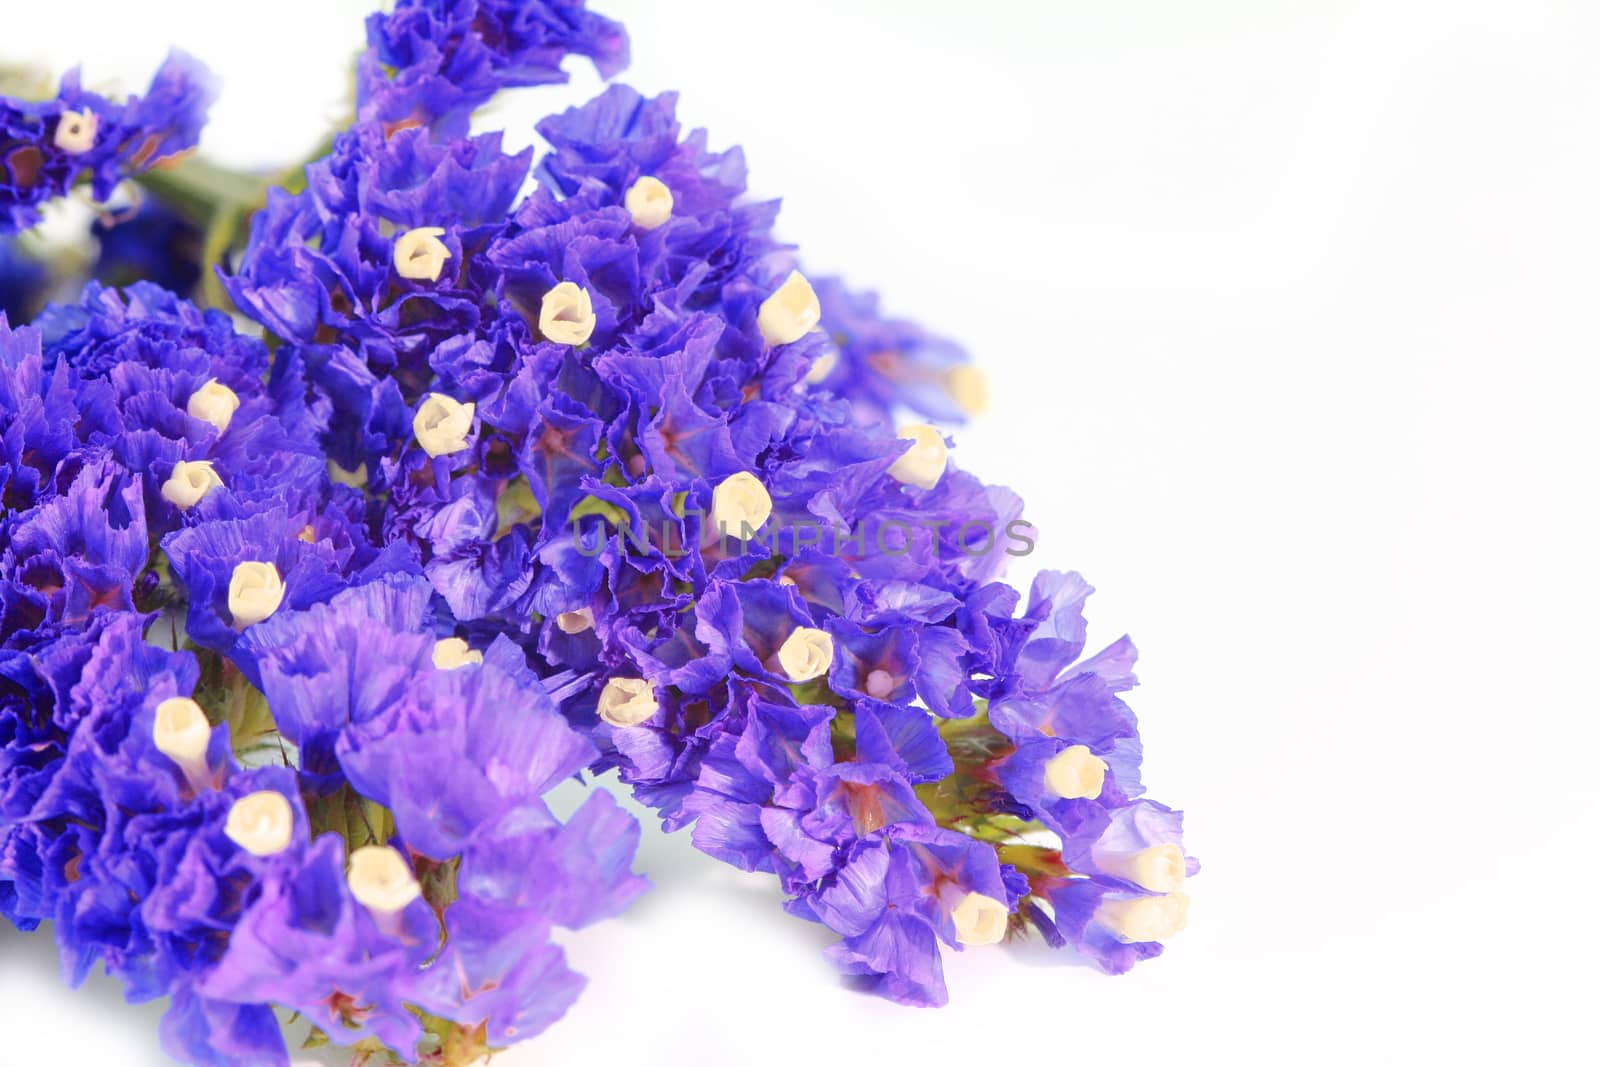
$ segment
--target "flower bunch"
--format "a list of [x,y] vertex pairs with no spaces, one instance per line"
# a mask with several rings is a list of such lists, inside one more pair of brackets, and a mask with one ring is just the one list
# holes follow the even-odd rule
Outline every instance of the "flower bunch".
[[[473,641],[516,639],[542,671],[582,675],[562,707],[670,830],[691,826],[697,847],[743,869],[775,872],[795,914],[826,923],[844,937],[831,954],[844,970],[871,975],[890,997],[924,1004],[944,1000],[938,947],[997,941],[1010,925],[1030,924],[1120,972],[1183,924],[1187,872],[1177,813],[1140,796],[1136,723],[1118,694],[1133,684],[1130,642],[1082,659],[1086,584],[1075,575],[1045,574],[1026,601],[997,580],[1017,530],[1021,502],[950,464],[946,438],[928,423],[891,426],[899,407],[949,419],[981,405],[981,379],[956,347],[877,316],[875,304],[826,279],[813,286],[771,232],[777,205],[747,199],[743,158],[679,127],[671,94],[651,99],[616,84],[588,104],[545,119],[537,130],[552,147],[519,201],[531,155],[504,155],[496,135],[453,136],[450,118],[400,129],[359,121],[308,169],[302,193],[271,196],[227,289],[241,311],[283,340],[274,366],[337,463],[364,476],[387,542],[411,544],[448,616]],[[1039,830],[1057,834],[1059,846],[1028,843]]]
[[54,99],[32,102],[0,96],[0,236],[38,222],[40,204],[65,194],[80,181],[91,182],[96,197],[104,201],[120,179],[161,164],[196,146],[214,91],[211,75],[200,63],[180,52],[173,52],[155,74],[145,95],[118,103],[82,88],[79,72],[66,74]]
[[879,312],[875,298],[806,272],[773,231],[778,205],[749,197],[743,156],[679,125],[672,94],[648,98],[620,84],[537,125],[550,151],[506,154],[498,134],[469,134],[470,115],[501,89],[559,81],[565,55],[587,56],[609,77],[628,56],[621,28],[570,0],[408,0],[369,20],[352,123],[287,188],[269,188],[220,286],[266,341],[153,286],[99,287],[0,337],[4,515],[0,528],[0,910],[22,927],[52,919],[72,977],[101,960],[138,997],[172,995],[167,1043],[194,1063],[282,1062],[276,1005],[306,1016],[321,1039],[451,1064],[538,1033],[579,990],[549,934],[618,913],[644,885],[630,870],[639,828],[598,790],[563,824],[542,797],[578,771],[611,772],[711,857],[777,878],[788,912],[836,931],[832,962],[896,1001],[943,1003],[942,951],[991,944],[1025,928],[1121,973],[1183,926],[1190,873],[1178,813],[1142,796],[1130,641],[1086,656],[1086,582],[1046,571],[1025,596],[1000,580],[1006,562],[1034,544],[1017,496],[956,467],[943,430],[984,407],[984,380],[959,347]]
[[549,933],[613,914],[644,886],[629,870],[638,827],[607,795],[595,792],[568,823],[555,819],[542,796],[599,754],[556,710],[555,697],[508,640],[473,653],[438,628],[429,588],[408,548],[373,542],[359,492],[329,482],[321,450],[265,392],[266,346],[236,334],[227,319],[140,283],[123,295],[91,286],[79,304],[51,307],[31,329],[0,328],[0,496],[0,913],[24,929],[52,920],[69,980],[78,982],[99,962],[139,999],[170,995],[167,1046],[193,1063],[283,1063],[288,1056],[273,1005],[296,1010],[339,1043],[373,1042],[413,1058],[424,1036],[461,1054],[533,1035],[560,1015],[581,987]]

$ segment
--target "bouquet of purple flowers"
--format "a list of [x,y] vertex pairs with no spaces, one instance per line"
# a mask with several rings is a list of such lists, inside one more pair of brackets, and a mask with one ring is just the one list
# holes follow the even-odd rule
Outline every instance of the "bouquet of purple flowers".
[[[212,92],[203,68],[174,54],[143,97],[119,103],[83,91],[73,74],[44,102],[0,98],[0,302],[0,639],[0,913],[23,930],[50,921],[72,982],[102,963],[134,999],[172,998],[162,1037],[174,1055],[197,1064],[286,1064],[280,1008],[311,1021],[312,1038],[410,1062],[458,1065],[535,1035],[560,1017],[582,988],[551,935],[619,914],[647,885],[632,869],[640,827],[598,788],[563,822],[544,798],[567,779],[610,772],[710,857],[777,877],[787,911],[839,934],[827,955],[845,973],[899,1003],[943,1004],[941,954],[1032,932],[1117,974],[1160,951],[1187,911],[1180,813],[1142,796],[1129,640],[1086,655],[1083,578],[1046,571],[1024,596],[999,580],[1006,561],[1033,545],[1017,496],[955,467],[944,431],[984,404],[983,378],[957,346],[879,313],[875,299],[808,274],[772,233],[778,205],[746,197],[744,158],[678,126],[671,94],[649,99],[621,85],[537,125],[550,151],[506,154],[497,134],[470,135],[469,117],[501,90],[561,81],[569,53],[614,76],[628,60],[623,29],[573,0],[406,0],[368,20],[352,122],[311,162],[271,187],[190,158]],[[101,258],[68,279],[15,240],[48,201],[83,188],[117,205],[96,223]]]

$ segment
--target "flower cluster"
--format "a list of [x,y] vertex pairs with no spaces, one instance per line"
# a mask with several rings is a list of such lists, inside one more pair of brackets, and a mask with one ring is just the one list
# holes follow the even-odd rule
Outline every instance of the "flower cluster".
[[374,13],[367,21],[368,48],[357,63],[359,119],[388,131],[422,124],[456,136],[465,132],[472,113],[502,89],[566,82],[561,63],[568,54],[589,57],[603,76],[612,77],[628,64],[628,40],[620,25],[586,9],[585,0],[399,0],[392,12]]
[[[1142,796],[1130,641],[1087,655],[1084,580],[1046,571],[1024,595],[1001,580],[1021,500],[957,467],[944,430],[985,406],[984,380],[959,347],[879,312],[875,298],[814,277],[773,233],[778,205],[749,197],[743,156],[679,125],[673,94],[650,98],[620,84],[537,125],[550,151],[506,154],[498,134],[469,135],[471,113],[501,89],[561,80],[566,55],[587,56],[609,77],[628,56],[622,29],[572,0],[407,0],[368,21],[354,120],[290,189],[269,189],[220,285],[266,340],[147,282],[86,291],[0,340],[0,913],[24,929],[52,920],[71,978],[101,962],[137,998],[170,995],[166,1044],[192,1063],[287,1062],[275,1006],[311,1020],[316,1038],[451,1066],[540,1032],[580,990],[551,934],[617,914],[644,886],[631,869],[639,827],[599,790],[564,822],[545,803],[550,788],[585,771],[610,773],[713,858],[776,877],[789,912],[837,932],[829,957],[846,974],[904,1004],[943,1003],[942,951],[992,944],[1024,928],[1121,973],[1184,925],[1189,858],[1178,813]],[[113,256],[129,273],[193,278],[148,247],[166,224],[155,204]],[[99,128],[169,148],[133,103]],[[110,154],[81,162],[109,184],[128,161]],[[67,91],[30,136],[35,147],[76,99]]]
[[56,98],[35,103],[0,96],[0,235],[31,226],[38,220],[40,204],[66,194],[81,180],[91,182],[95,197],[104,201],[121,178],[159,164],[195,146],[214,92],[210,73],[191,57],[175,51],[155,74],[145,95],[117,103],[83,88],[76,70],[64,77]]
[[955,418],[982,405],[982,379],[959,352],[829,282],[810,283],[772,231],[777,205],[747,199],[743,158],[679,127],[671,94],[653,99],[616,84],[588,104],[545,119],[537,129],[551,147],[519,202],[531,156],[503,154],[497,136],[455,137],[450,128],[359,122],[308,168],[304,192],[271,197],[228,288],[238,307],[282,340],[273,373],[305,390],[282,398],[310,413],[331,457],[364,477],[387,542],[413,545],[444,612],[471,643],[516,640],[541,673],[581,676],[561,708],[671,830],[690,826],[698,848],[743,869],[776,873],[794,912],[843,935],[831,957],[897,1000],[943,1002],[939,947],[989,943],[1026,924],[1120,972],[1183,925],[1185,856],[1176,813],[1140,796],[1136,723],[1119,694],[1133,684],[1131,643],[1082,659],[1084,582],[1075,575],[1045,574],[1026,601],[1003,583],[992,533],[1018,517],[1021,502],[950,464],[947,438],[929,424],[893,425],[898,410]]
[[370,1040],[413,1058],[425,1033],[471,1048],[505,1045],[536,1033],[564,1011],[581,986],[549,934],[614,914],[644,886],[629,870],[638,826],[601,792],[563,824],[542,797],[599,756],[509,640],[475,653],[437,624],[430,589],[409,546],[374,542],[359,492],[330,483],[317,442],[294,431],[307,418],[267,394],[265,346],[235,333],[224,315],[201,311],[141,282],[122,295],[92,286],[79,304],[50,307],[33,328],[12,331],[0,317],[0,487],[0,912],[22,928],[53,920],[69,978],[80,982],[97,962],[127,984],[130,998],[173,997],[164,1032],[171,1050],[194,1063],[286,1062],[274,1005],[294,1009],[342,1044]]

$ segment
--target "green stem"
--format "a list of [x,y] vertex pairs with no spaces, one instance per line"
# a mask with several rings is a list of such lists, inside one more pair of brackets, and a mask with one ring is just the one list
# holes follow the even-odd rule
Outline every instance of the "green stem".
[[230,170],[201,157],[190,157],[174,166],[154,168],[135,177],[136,184],[197,227],[205,228],[222,209],[247,207],[263,201],[268,178]]
[[204,234],[201,269],[201,302],[210,307],[231,311],[231,304],[216,268],[226,266],[229,254],[244,247],[250,217],[265,205],[268,189],[278,186],[294,194],[306,188],[305,165],[330,153],[335,135],[330,132],[303,161],[269,174],[256,174],[232,170],[202,157],[191,156],[172,166],[156,168],[134,177],[136,186],[177,213]]

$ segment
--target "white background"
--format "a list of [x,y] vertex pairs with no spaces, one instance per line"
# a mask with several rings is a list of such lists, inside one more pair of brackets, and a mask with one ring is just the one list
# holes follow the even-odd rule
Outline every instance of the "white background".
[[[996,381],[995,413],[957,438],[961,463],[1021,491],[1045,537],[1029,564],[1078,568],[1100,587],[1090,617],[1105,641],[1130,630],[1142,649],[1140,712],[1152,795],[1187,809],[1190,849],[1203,860],[1189,928],[1160,959],[1114,980],[1027,944],[948,958],[949,1008],[919,1012],[846,992],[818,956],[826,933],[782,915],[770,880],[739,875],[651,828],[640,862],[658,887],[623,919],[571,939],[572,957],[594,980],[568,1018],[505,1065],[641,1061],[719,1065],[1046,1062],[1281,1064],[1533,1062],[1590,1052],[1596,947],[1596,484],[1600,253],[1600,4],[1545,2],[952,2],[594,0],[631,27],[640,89],[681,89],[681,116],[748,150],[756,191],[786,197],[781,227],[813,265],[883,289],[889,306],[968,342]],[[228,81],[205,147],[231,162],[279,163],[309,146],[337,105],[366,4],[344,0],[6,3],[0,54],[62,64],[83,56],[91,79],[142,80],[170,40],[209,58]],[[127,1008],[102,978],[78,994],[61,990],[48,938],[0,934],[2,1062],[160,1065],[155,1006]],[[503,115],[525,141],[531,117],[595,91],[592,72],[571,88],[522,95]]]

